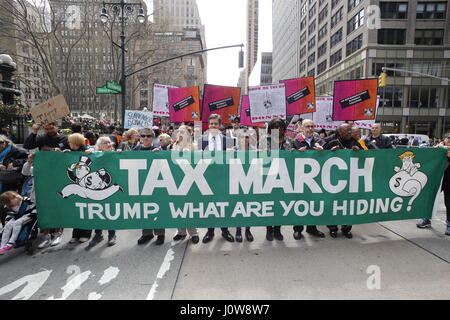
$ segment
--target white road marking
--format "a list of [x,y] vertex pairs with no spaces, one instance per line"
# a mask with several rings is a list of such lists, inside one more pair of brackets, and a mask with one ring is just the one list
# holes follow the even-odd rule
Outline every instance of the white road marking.
[[43,269],[43,271],[35,274],[26,276],[19,279],[8,285],[7,285],[0,289],[0,296],[10,292],[26,284],[24,288],[15,296],[11,300],[16,300],[20,299],[23,300],[27,300],[37,292],[45,283],[52,272],[52,270]]
[[104,273],[102,277],[99,281],[98,283],[101,285],[107,284],[109,282],[116,278],[120,271],[117,267],[112,267],[112,266],[110,267],[104,271]]
[[166,273],[170,270],[172,260],[174,260],[174,257],[175,253],[172,249],[173,246],[177,244],[178,243],[172,242],[171,245],[166,254],[163,262],[161,265],[156,278],[154,282],[146,299],[147,300],[153,300],[157,291],[158,286],[158,280],[163,278]]
[[46,300],[64,300],[68,298],[75,290],[80,289],[81,285],[86,281],[87,281],[91,273],[91,271],[87,271],[82,273],[80,273],[80,269],[78,266],[72,265],[67,268],[67,273],[74,273],[74,275],[70,277],[67,281],[66,285],[61,288],[63,292],[61,298],[56,298],[53,296],[50,297]]

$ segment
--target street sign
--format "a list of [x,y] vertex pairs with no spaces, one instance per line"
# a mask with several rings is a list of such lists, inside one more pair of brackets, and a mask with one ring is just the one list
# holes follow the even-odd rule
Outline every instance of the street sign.
[[122,88],[121,85],[120,85],[114,81],[108,81],[106,85],[106,88],[116,91],[117,93],[121,93],[122,92]]
[[97,87],[96,90],[96,94],[119,94],[121,93],[115,90],[110,89],[106,87]]

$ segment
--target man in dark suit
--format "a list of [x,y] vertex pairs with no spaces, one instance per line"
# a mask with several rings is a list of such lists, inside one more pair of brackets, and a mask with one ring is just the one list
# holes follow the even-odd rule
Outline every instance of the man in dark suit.
[[[227,144],[226,137],[220,133],[220,128],[222,124],[222,120],[220,115],[216,114],[211,114],[208,119],[209,129],[206,134],[202,136],[197,145],[203,150],[214,151],[225,151],[227,147],[226,142]],[[214,235],[214,228],[208,228],[208,230],[202,241],[203,243],[207,243],[213,239]],[[227,228],[221,228],[223,238],[230,242],[235,242],[233,237]]]
[[[302,123],[303,132],[293,141],[291,146],[291,150],[298,150],[302,152],[309,150],[324,150],[322,146],[324,143],[324,141],[318,137],[314,135],[315,131],[315,125],[312,120],[306,119]],[[323,238],[325,237],[324,233],[320,232],[317,227],[312,225],[306,227],[306,232],[317,237]],[[294,239],[299,241],[302,237],[302,232],[304,227],[302,225],[298,225],[293,227],[294,231]]]
[[[351,149],[355,151],[363,150],[362,146],[360,145],[358,141],[352,138],[352,128],[349,124],[345,123],[338,127],[336,135],[334,139],[327,142],[323,147],[325,150],[329,150],[334,151],[340,149]],[[343,234],[346,238],[351,239],[353,236],[351,232],[352,226],[350,225],[342,225],[341,230]],[[337,237],[338,225],[329,225],[328,227],[330,231],[330,235],[333,239]]]

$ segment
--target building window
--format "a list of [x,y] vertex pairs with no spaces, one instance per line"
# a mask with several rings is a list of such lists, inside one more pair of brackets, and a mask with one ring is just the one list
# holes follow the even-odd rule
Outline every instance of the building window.
[[330,56],[330,67],[334,65],[340,61],[342,60],[342,49],[340,49]]
[[348,43],[347,42],[346,51],[346,56],[348,56],[355,52],[362,47],[363,37],[363,35],[361,34],[358,36]]
[[303,61],[300,65],[300,70],[298,71],[302,72],[306,70],[306,61]]
[[413,86],[410,89],[410,95],[408,105],[413,108],[437,108],[438,104],[437,88],[433,87]]
[[400,108],[402,107],[403,91],[403,87],[393,86],[388,86],[384,87],[380,87],[379,89],[380,101],[380,106],[385,107],[393,107]]
[[309,19],[310,19],[315,15],[316,11],[316,4],[312,5],[314,6],[309,10]]
[[325,4],[325,0],[319,0],[319,8],[324,2]]
[[380,6],[381,16],[382,19],[407,19],[408,2],[380,2]]
[[312,50],[310,49],[314,48],[315,44],[315,36],[313,36],[308,42],[308,50]]
[[313,53],[312,54],[308,56],[308,66],[312,64],[314,64],[315,60],[315,52]]
[[415,44],[418,45],[442,45],[443,43],[444,30],[442,29],[416,29],[415,34]]
[[315,18],[309,26],[308,31],[308,35],[310,35],[315,31],[316,25],[316,21]]
[[308,71],[307,76],[310,77],[314,77],[315,75],[315,69],[311,69],[313,70]]
[[306,41],[306,37],[307,37],[306,31],[302,33],[300,37],[300,43],[304,43]]
[[327,17],[328,11],[328,4],[320,11],[319,16],[319,23],[323,21],[325,21],[323,20]]
[[348,12],[349,12],[354,8],[360,4],[362,0],[348,0]]
[[343,28],[340,28],[337,32],[332,35],[330,39],[330,49],[335,45],[341,41],[342,40]]
[[327,49],[327,42],[324,42],[318,49],[318,58],[322,56],[326,53]]
[[306,54],[306,45],[302,47],[300,51],[300,58],[303,58]]
[[417,4],[416,17],[418,19],[445,19],[446,7],[446,2],[420,2]]
[[307,21],[307,20],[308,19],[304,18],[301,23],[300,28],[302,30],[306,27]]
[[318,63],[317,69],[317,73],[318,75],[325,71],[327,67],[327,60],[324,60],[324,61],[319,64]]
[[332,28],[336,25],[342,20],[343,16],[343,7],[341,7],[336,13],[336,14],[332,16],[331,21],[331,28]]
[[[377,76],[378,76],[383,72],[382,68],[384,67],[396,69],[404,69],[404,64],[402,63],[381,63],[375,62],[373,63],[372,64],[372,75]],[[386,72],[387,76],[401,77],[404,76],[403,72],[399,71],[395,71],[387,70]]]
[[326,36],[327,32],[327,23],[319,30],[318,35],[318,40],[320,40],[324,37]]
[[378,29],[378,44],[392,44],[396,45],[405,44],[406,42],[406,29]]
[[347,34],[349,34],[360,27],[364,24],[364,9],[354,16],[348,21],[347,28]]
[[332,0],[331,5],[331,9],[333,9],[338,5],[341,0]]

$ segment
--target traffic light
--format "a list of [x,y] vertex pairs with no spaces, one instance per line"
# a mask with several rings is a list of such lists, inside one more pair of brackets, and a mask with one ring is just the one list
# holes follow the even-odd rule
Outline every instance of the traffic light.
[[387,75],[384,71],[383,74],[382,72],[378,79],[378,86],[381,87],[386,87]]

